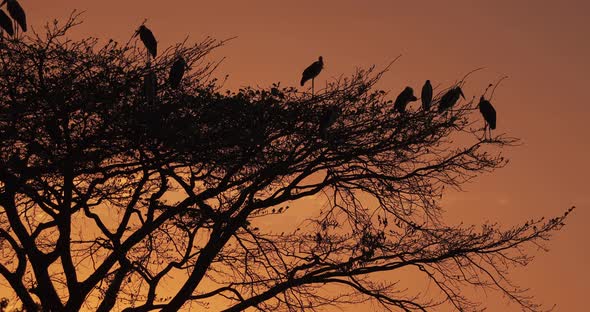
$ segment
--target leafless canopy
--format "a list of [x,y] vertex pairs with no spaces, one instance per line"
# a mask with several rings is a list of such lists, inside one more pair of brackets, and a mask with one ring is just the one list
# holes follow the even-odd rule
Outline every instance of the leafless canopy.
[[[540,309],[522,289],[510,283],[507,269],[530,262],[527,245],[540,245],[563,225],[564,216],[549,220],[534,220],[505,230],[493,223],[480,226],[445,225],[439,204],[444,188],[457,188],[477,175],[506,165],[501,149],[518,141],[502,134],[482,141],[479,116],[473,101],[462,101],[444,113],[412,106],[403,114],[393,111],[392,95],[374,87],[386,70],[359,70],[349,77],[333,80],[315,95],[276,85],[266,88],[245,88],[236,92],[221,92],[220,83],[211,77],[218,63],[207,60],[208,54],[225,42],[208,38],[197,44],[183,43],[165,50],[148,66],[141,45],[94,39],[68,40],[65,32],[77,23],[75,17],[62,26],[57,23],[48,26],[45,33],[0,42],[0,274],[16,295],[12,300],[27,310],[74,311],[84,308],[101,311],[173,311],[192,305],[237,312],[251,307],[263,311],[311,311],[323,307],[374,300],[388,310],[422,311],[446,305],[464,311],[483,308],[463,291],[470,286],[497,290],[530,311]],[[177,90],[170,87],[166,80],[170,67],[180,54],[187,62],[188,70]],[[399,272],[410,272],[435,286],[428,292],[406,288]],[[295,215],[307,215],[307,222],[283,229],[268,224]],[[336,108],[341,112],[322,136],[318,128],[325,111]],[[152,73],[157,77],[153,97],[146,97],[143,78]],[[435,90],[434,108],[445,90]],[[389,279],[378,278],[381,272],[392,272]]]

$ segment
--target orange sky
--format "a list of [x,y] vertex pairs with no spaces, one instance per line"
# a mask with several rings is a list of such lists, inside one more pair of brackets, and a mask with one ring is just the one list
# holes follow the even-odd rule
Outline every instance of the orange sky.
[[[465,192],[450,194],[445,199],[448,219],[480,223],[487,220],[498,221],[507,225],[533,217],[558,215],[573,204],[578,207],[565,228],[550,244],[551,253],[539,255],[535,262],[524,270],[515,271],[514,276],[521,286],[531,287],[538,300],[547,304],[557,304],[557,311],[584,311],[589,291],[590,272],[584,265],[590,262],[589,240],[590,227],[584,224],[590,219],[589,207],[590,147],[586,122],[590,109],[585,93],[588,82],[590,47],[589,1],[498,0],[494,1],[388,1],[316,0],[280,1],[210,1],[178,0],[158,1],[20,0],[28,15],[29,24],[36,30],[49,19],[66,17],[72,9],[85,10],[85,23],[74,32],[75,36],[93,36],[126,42],[138,25],[146,18],[162,48],[188,36],[196,41],[208,35],[221,39],[235,36],[239,37],[214,55],[227,58],[218,74],[230,74],[227,88],[249,85],[266,86],[279,80],[284,86],[297,84],[302,70],[319,56],[323,54],[326,67],[316,82],[352,72],[356,67],[383,66],[400,54],[404,55],[383,79],[381,86],[396,94],[407,84],[418,90],[425,79],[448,85],[470,70],[483,66],[487,68],[468,81],[466,96],[478,96],[487,84],[504,75],[510,76],[496,92],[493,103],[498,111],[498,130],[523,139],[524,145],[506,151],[511,161],[508,167],[481,177],[465,187]],[[489,302],[489,311],[520,311],[515,307],[507,308],[500,302]]]

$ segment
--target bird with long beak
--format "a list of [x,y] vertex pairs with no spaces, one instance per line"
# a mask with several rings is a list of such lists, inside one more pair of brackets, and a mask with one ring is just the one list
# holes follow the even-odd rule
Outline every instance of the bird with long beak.
[[137,30],[134,35],[133,37],[139,36],[141,40],[146,48],[149,54],[154,58],[157,56],[157,42],[151,30],[144,25],[141,25]]
[[496,111],[490,102],[483,97],[485,96],[481,96],[478,105],[480,112],[483,117],[485,122],[484,129],[484,140],[487,139],[487,134],[486,130],[490,129],[489,130],[490,140],[492,135],[490,130],[496,129]]
[[27,31],[26,15],[24,10],[17,0],[4,0],[0,5],[0,7],[4,5],[6,2],[8,12],[10,15],[16,22],[21,29],[25,32]]
[[461,88],[458,86],[456,86],[445,93],[441,98],[438,111],[441,112],[445,111],[451,108],[456,104],[459,99],[459,97],[463,97],[464,100],[465,98]]
[[407,104],[410,102],[417,101],[417,99],[414,95],[413,93],[413,89],[408,86],[399,94],[394,103],[394,110],[398,111],[400,113],[405,113]]

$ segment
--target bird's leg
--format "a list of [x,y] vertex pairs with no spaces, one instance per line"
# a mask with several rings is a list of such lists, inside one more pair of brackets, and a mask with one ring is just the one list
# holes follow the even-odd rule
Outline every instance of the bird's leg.
[[312,78],[312,99],[314,95],[314,78]]
[[484,136],[483,141],[485,142],[487,139],[487,122],[484,121]]

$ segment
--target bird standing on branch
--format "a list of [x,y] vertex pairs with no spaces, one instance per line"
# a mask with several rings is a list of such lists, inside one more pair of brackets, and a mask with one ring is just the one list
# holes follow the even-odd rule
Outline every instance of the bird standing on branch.
[[324,63],[323,62],[323,58],[321,55],[318,60],[319,61],[317,61],[313,63],[304,70],[302,74],[302,78],[300,84],[302,86],[304,86],[305,82],[309,80],[310,78],[312,81],[312,96],[314,93],[314,81],[315,77],[319,75],[319,74],[323,68]]
[[406,107],[409,102],[412,102],[417,100],[413,93],[413,89],[411,87],[407,86],[398,96],[395,101],[394,106],[394,110],[398,111],[400,113],[405,113]]
[[442,112],[451,108],[454,106],[459,99],[459,97],[463,97],[465,100],[465,97],[463,93],[461,88],[458,86],[456,86],[445,93],[442,97],[439,104],[439,109],[437,111]]
[[481,97],[478,106],[481,113],[485,121],[484,132],[484,141],[487,137],[486,129],[489,129],[490,140],[491,138],[491,130],[496,129],[496,112],[494,108],[491,103],[482,96]]
[[174,89],[177,89],[179,86],[185,71],[186,65],[186,61],[180,56],[178,56],[178,57],[171,67],[169,75],[169,82],[170,86]]
[[16,22],[21,29],[25,32],[27,31],[26,15],[24,10],[18,2],[17,0],[4,0],[0,5],[0,7],[6,3],[7,5],[7,9],[10,15]]
[[425,84],[423,86],[421,93],[421,97],[422,107],[424,111],[429,111],[431,106],[433,94],[432,84],[431,86],[430,80],[426,80]]
[[[151,30],[144,25],[141,25],[137,30],[134,35],[133,37],[135,37],[139,34],[141,40],[145,46],[147,50],[150,55],[154,58],[157,56],[157,42]],[[148,56],[149,59],[149,54]]]

